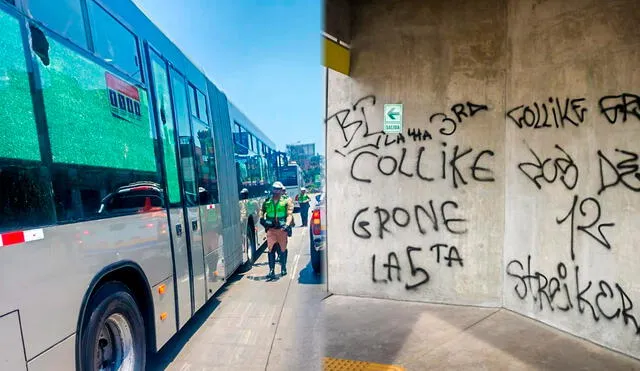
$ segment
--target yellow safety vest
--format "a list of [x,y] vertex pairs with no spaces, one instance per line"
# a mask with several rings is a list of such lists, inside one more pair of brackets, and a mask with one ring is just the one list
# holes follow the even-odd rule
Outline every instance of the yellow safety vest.
[[263,208],[263,211],[266,219],[273,219],[284,220],[287,215],[287,209],[288,205],[287,202],[287,198],[281,197],[277,203],[274,203],[272,197],[265,201]]

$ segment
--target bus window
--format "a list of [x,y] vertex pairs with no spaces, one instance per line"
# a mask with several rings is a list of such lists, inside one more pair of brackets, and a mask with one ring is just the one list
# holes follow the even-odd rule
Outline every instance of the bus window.
[[206,205],[220,203],[219,197],[215,159],[216,156],[212,133],[208,120],[207,113],[206,96],[191,84],[189,86],[190,98],[192,105],[192,135],[194,139],[195,148],[194,159],[197,167],[199,179],[199,201],[200,205]]
[[154,133],[149,116],[147,92],[81,55],[54,38],[49,37],[49,63],[40,62],[40,67],[43,100],[52,158],[51,175],[58,222],[69,222],[100,217],[101,199],[119,187],[138,181],[159,181],[155,156]]
[[197,117],[198,112],[197,101],[196,95],[197,95],[195,87],[193,85],[189,84],[189,98],[191,113],[192,115]]
[[182,198],[180,191],[177,163],[177,155],[175,149],[175,135],[174,130],[173,117],[169,92],[168,78],[164,62],[156,54],[152,52],[152,69],[151,67],[155,90],[155,94],[157,102],[156,106],[159,130],[159,134],[163,144],[163,153],[167,186],[166,190],[168,194],[169,201],[172,206],[181,203]]
[[65,46],[53,38],[49,38],[50,50],[50,65],[40,67],[46,116],[54,164],[58,163],[104,167],[151,172],[156,172],[156,162],[154,152],[154,141],[148,109],[148,100],[146,91],[108,71]]
[[185,203],[186,207],[192,207],[197,205],[198,192],[196,175],[194,171],[194,159],[190,123],[187,102],[187,92],[184,78],[171,69],[172,91],[174,102],[174,108],[176,116],[180,150],[179,153],[183,174],[183,181],[185,196]]
[[296,166],[287,166],[282,168],[281,167],[280,176],[280,180],[285,187],[294,187],[298,186],[298,170]]
[[87,38],[82,13],[81,4],[81,0],[61,0],[57,1],[47,0],[23,0],[25,10],[30,17],[41,22],[46,26],[82,47],[87,49]]
[[206,100],[205,95],[196,89],[197,94],[198,108],[198,113],[197,117],[206,123],[208,123]]
[[139,182],[120,187],[102,200],[99,212],[106,215],[111,214],[115,214],[119,215],[124,214],[148,212],[163,209],[164,205],[161,186],[157,183],[147,182]]
[[102,8],[93,1],[87,1],[88,9],[91,22],[91,31],[94,43],[95,53],[109,63],[113,64],[138,80],[142,80],[140,68],[137,38],[115,19]]
[[198,166],[200,193],[199,191],[200,205],[216,204],[220,202],[219,198],[215,158],[216,157],[213,139],[211,131],[209,127],[201,122],[194,120],[193,127],[195,142],[195,159]]
[[0,173],[0,230],[8,230],[31,226],[53,224],[55,220],[50,184],[41,164],[41,154],[33,110],[29,81],[20,30],[19,21],[0,10],[0,28],[3,34],[0,40],[0,108]]
[[237,125],[238,133],[233,135],[237,135],[237,140],[235,143],[235,153],[243,155],[248,155],[248,135],[247,131],[243,129],[240,125],[236,124]]
[[248,172],[246,157],[241,155],[240,156],[236,155],[236,161],[237,175],[239,179],[239,184],[243,187],[247,185],[248,185],[248,181],[249,177]]
[[249,132],[247,136],[248,140],[248,148],[252,151],[254,151],[254,138],[252,134],[250,133]]
[[0,148],[0,158],[5,158],[40,161],[41,157],[34,115],[27,70],[19,25],[17,20],[5,13],[0,11],[0,26],[4,35],[0,38],[0,108],[0,135],[3,139]]

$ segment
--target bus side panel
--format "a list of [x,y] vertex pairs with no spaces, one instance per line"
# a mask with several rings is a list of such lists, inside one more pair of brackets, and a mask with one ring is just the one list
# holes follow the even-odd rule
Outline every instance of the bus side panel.
[[214,204],[200,207],[205,259],[205,275],[207,283],[207,299],[223,285],[224,281],[225,273],[222,247],[224,242],[222,224],[222,212],[220,204]]
[[242,234],[240,221],[239,198],[235,166],[233,143],[229,115],[228,102],[226,96],[216,88],[210,81],[208,87],[209,102],[213,120],[214,142],[217,154],[216,159],[218,174],[218,182],[222,211],[221,215],[222,225],[222,253],[224,260],[224,278],[231,276],[242,263],[243,256],[242,245]]
[[256,231],[256,240],[257,248],[261,248],[262,244],[266,243],[266,232],[264,228],[259,223],[259,215],[260,209],[265,198],[258,198],[250,200],[252,204],[250,210],[252,210],[251,214],[254,218]]
[[[175,293],[173,276],[170,276],[165,280],[153,286],[152,291],[154,309],[156,336],[156,349],[159,349],[177,332],[175,316],[171,314],[175,312]],[[164,289],[162,294],[160,290],[161,286]]]
[[[0,270],[3,278],[0,287],[0,314],[18,309],[20,313],[27,358],[29,360],[54,344],[75,333],[82,301],[92,280],[104,267],[119,261],[126,260],[135,262],[142,268],[150,285],[154,286],[172,275],[171,252],[167,227],[167,215],[165,211],[119,217],[39,229],[34,232],[34,241],[5,246],[0,249],[0,262],[4,262]],[[168,321],[176,322],[173,308],[168,314]]]
[[[65,339],[61,342],[29,362],[28,367],[29,371],[66,371],[75,369],[75,350],[76,336],[74,335]],[[6,370],[13,370],[9,368]]]
[[239,201],[240,211],[240,223],[241,227],[240,231],[245,233],[241,234],[241,238],[245,238],[245,234],[249,227],[249,220],[253,219],[253,226],[256,239],[256,250],[258,250],[266,240],[266,232],[259,222],[259,212],[264,198],[253,198],[246,200]]
[[17,311],[15,311],[0,315],[0,365],[3,370],[7,370],[26,371],[26,361],[24,357],[23,343],[21,334],[19,317]]

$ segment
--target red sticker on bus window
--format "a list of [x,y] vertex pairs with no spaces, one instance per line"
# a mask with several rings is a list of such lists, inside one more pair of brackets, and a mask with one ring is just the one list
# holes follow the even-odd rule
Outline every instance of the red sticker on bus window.
[[140,95],[137,87],[128,83],[112,74],[108,72],[105,72],[105,76],[107,85],[111,110],[112,114],[116,117],[131,122],[132,120],[141,121],[141,114]]

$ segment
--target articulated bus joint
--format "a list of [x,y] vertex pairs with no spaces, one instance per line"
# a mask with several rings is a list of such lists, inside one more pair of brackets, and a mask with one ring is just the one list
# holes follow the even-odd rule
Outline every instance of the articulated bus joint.
[[76,338],[76,369],[80,370],[80,350],[82,333],[87,314],[86,311],[92,296],[102,285],[108,282],[118,281],[127,286],[132,292],[141,312],[144,317],[145,332],[145,336],[147,340],[147,349],[155,353],[156,351],[155,327],[153,301],[149,282],[143,271],[139,265],[132,261],[120,261],[107,266],[100,271],[92,280],[82,300],[80,312],[78,319]]

